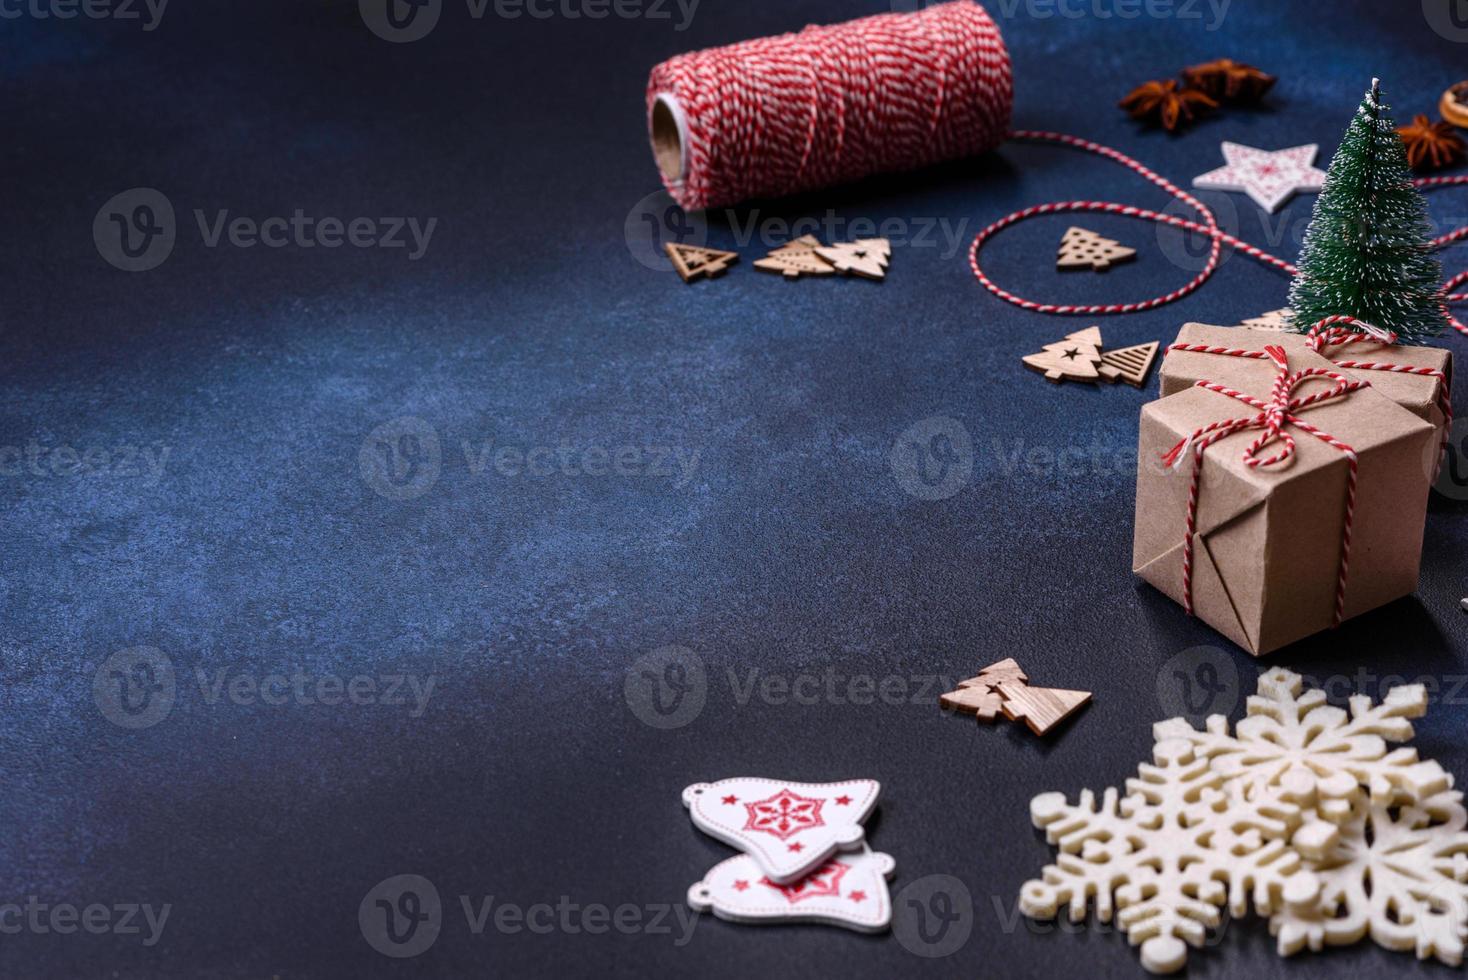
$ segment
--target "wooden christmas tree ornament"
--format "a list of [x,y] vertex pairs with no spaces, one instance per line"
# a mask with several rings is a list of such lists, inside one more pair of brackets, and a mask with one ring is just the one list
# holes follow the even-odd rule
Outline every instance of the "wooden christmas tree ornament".
[[976,677],[959,682],[957,689],[940,696],[940,705],[947,710],[975,714],[980,721],[991,722],[1001,713],[1009,720],[1023,720],[1035,735],[1044,735],[1090,700],[1091,692],[1029,687],[1027,677],[1016,661],[1010,658],[984,668]]
[[1035,735],[1044,735],[1090,700],[1092,695],[1088,692],[1045,688],[1034,688],[1019,682],[1005,682],[998,685],[997,691],[1002,700],[1001,710],[1010,721],[1023,720]]
[[1094,326],[1070,335],[1063,341],[1046,345],[1041,352],[1025,356],[1022,360],[1026,366],[1043,374],[1047,380],[1058,384],[1065,380],[1081,381],[1093,383],[1099,380],[1102,361],[1100,329]]
[[737,253],[698,246],[667,242],[665,246],[665,250],[675,269],[686,283],[700,276],[713,277],[723,274],[739,257]]
[[1072,227],[1064,234],[1057,256],[1057,268],[1061,270],[1074,270],[1090,268],[1097,272],[1106,272],[1112,265],[1134,259],[1137,251],[1122,245],[1116,241],[1079,227]]
[[805,275],[830,275],[835,273],[835,267],[815,252],[822,245],[813,235],[804,235],[770,252],[767,257],[754,262],[754,268],[764,271],[781,274],[790,280]]
[[837,271],[877,280],[884,279],[891,251],[890,242],[884,238],[874,238],[845,243],[836,243],[830,246],[822,246],[815,249],[817,255],[831,263]]
[[1011,658],[985,668],[975,677],[959,682],[958,689],[940,696],[940,705],[949,710],[964,713],[975,714],[979,721],[992,722],[997,718],[1003,701],[995,690],[999,684],[1006,682],[1024,684],[1028,679],[1015,661]]
[[1099,371],[1102,378],[1112,383],[1124,381],[1138,388],[1142,387],[1155,360],[1160,344],[1156,341],[1111,351],[1104,351],[1101,356],[1101,364]]
[[1293,314],[1289,308],[1282,308],[1243,321],[1241,326],[1249,329],[1278,332],[1292,332],[1291,320]]

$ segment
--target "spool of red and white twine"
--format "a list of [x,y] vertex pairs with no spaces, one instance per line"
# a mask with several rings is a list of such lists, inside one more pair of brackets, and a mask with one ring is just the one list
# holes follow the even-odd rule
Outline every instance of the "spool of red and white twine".
[[[985,289],[1007,302],[1037,312],[1064,315],[1123,314],[1156,308],[1190,295],[1214,275],[1225,244],[1291,277],[1296,266],[1221,230],[1212,211],[1197,198],[1128,155],[1099,143],[1062,133],[1009,129],[1013,93],[1011,61],[997,25],[973,0],[956,0],[912,13],[884,15],[680,55],[653,68],[647,90],[648,123],[655,157],[669,194],[687,211],[826,187],[878,173],[905,170],[987,151],[1009,139],[1051,143],[1088,152],[1124,165],[1180,202],[1196,216],[1194,220],[1113,201],[1075,200],[1036,205],[1003,217],[977,233],[969,253],[972,272]],[[1110,213],[1164,224],[1210,238],[1210,252],[1203,268],[1189,282],[1161,296],[1125,302],[1065,305],[1031,300],[999,286],[981,268],[980,249],[1002,230],[1028,218],[1074,212]],[[1452,276],[1444,286],[1444,303],[1468,301],[1468,293],[1453,292],[1468,282],[1466,271]],[[1468,184],[1468,175],[1416,179],[1423,190]],[[1468,225],[1434,239],[1435,249],[1468,238]],[[1468,326],[1449,315],[1453,328],[1468,335]]]
[[883,15],[676,56],[652,69],[647,91],[647,112],[655,156],[668,193],[687,211],[724,206],[755,198],[785,195],[986,152],[1000,144],[1008,133],[1012,102],[1012,66],[999,29],[982,7],[970,0],[957,0],[911,13]]

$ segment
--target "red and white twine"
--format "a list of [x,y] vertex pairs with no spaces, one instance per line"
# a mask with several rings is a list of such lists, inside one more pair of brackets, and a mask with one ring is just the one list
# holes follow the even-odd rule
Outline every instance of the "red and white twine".
[[[1214,382],[1200,379],[1195,386],[1230,397],[1258,410],[1256,414],[1212,423],[1198,429],[1177,443],[1162,459],[1169,467],[1177,467],[1190,453],[1193,463],[1188,498],[1183,556],[1183,606],[1190,616],[1193,612],[1192,589],[1193,560],[1199,492],[1204,454],[1209,446],[1237,432],[1254,429],[1262,430],[1244,451],[1243,462],[1250,467],[1268,467],[1290,461],[1297,449],[1288,427],[1300,429],[1343,453],[1348,465],[1342,536],[1333,619],[1337,626],[1344,617],[1346,586],[1348,577],[1359,459],[1354,448],[1301,418],[1298,413],[1314,405],[1344,397],[1367,386],[1368,382],[1351,379],[1327,368],[1313,367],[1290,371],[1285,350],[1273,344],[1260,351],[1227,349],[1195,344],[1173,344],[1168,351],[1182,351],[1271,360],[1278,371],[1268,402]],[[1315,379],[1334,383],[1328,388],[1309,395],[1295,396],[1296,389]],[[1259,452],[1277,441],[1280,448],[1272,455],[1260,459]]]
[[653,68],[647,90],[649,119],[659,95],[675,99],[687,123],[681,139],[685,162],[681,175],[663,177],[669,194],[687,211],[724,206],[754,198],[778,196],[986,152],[1001,144],[1008,132],[1012,102],[1012,67],[1000,31],[980,5],[962,0],[904,14],[887,14],[679,55]]
[[[1214,213],[1197,198],[1125,153],[1089,140],[1056,132],[1020,130],[1009,135],[1013,140],[1056,143],[1095,154],[1125,166],[1162,189],[1197,214],[1197,221],[1133,206],[1095,200],[1075,200],[1038,205],[1012,213],[987,226],[975,236],[968,255],[973,274],[984,287],[1003,300],[1032,311],[1066,315],[1100,315],[1129,313],[1156,308],[1183,298],[1201,287],[1218,269],[1224,244],[1292,277],[1297,271],[1296,266],[1220,229]],[[1210,251],[1203,267],[1195,277],[1174,291],[1154,298],[1124,303],[1084,304],[1042,303],[1022,297],[998,285],[984,272],[978,256],[985,243],[1003,229],[1035,216],[1069,212],[1095,212],[1113,214],[1161,223],[1210,238]],[[1468,174],[1414,179],[1414,185],[1424,190],[1468,184]],[[1468,302],[1468,293],[1453,292],[1468,280],[1468,270],[1451,277],[1444,286],[1444,302]],[[1431,241],[1432,248],[1440,249],[1468,237],[1468,226],[1462,226]],[[1449,313],[1450,324],[1461,333],[1468,334],[1468,326]]]
[[[1190,616],[1193,612],[1192,592],[1194,541],[1197,530],[1197,511],[1204,453],[1210,446],[1235,433],[1255,429],[1262,431],[1243,452],[1243,463],[1252,468],[1283,464],[1294,456],[1297,444],[1287,428],[1293,426],[1342,452],[1347,462],[1347,478],[1333,623],[1338,626],[1344,616],[1356,498],[1358,455],[1350,445],[1299,417],[1299,412],[1321,403],[1345,397],[1370,384],[1319,366],[1290,371],[1285,349],[1271,344],[1262,351],[1203,344],[1175,343],[1167,350],[1256,359],[1269,359],[1278,371],[1267,402],[1212,381],[1200,380],[1194,386],[1233,398],[1258,410],[1257,414],[1215,422],[1195,430],[1162,456],[1165,464],[1176,469],[1189,454],[1194,459],[1189,488],[1182,561],[1183,605]],[[1324,356],[1330,348],[1364,342],[1390,346],[1396,342],[1396,335],[1345,315],[1320,320],[1309,332],[1309,348]],[[1332,366],[1345,370],[1378,370],[1436,378],[1438,382],[1439,406],[1445,417],[1444,436],[1452,421],[1446,374],[1435,368],[1368,361],[1335,361]],[[1296,390],[1314,379],[1331,382],[1331,386],[1308,395],[1296,395]],[[1260,459],[1260,451],[1277,441],[1280,447],[1273,455]]]

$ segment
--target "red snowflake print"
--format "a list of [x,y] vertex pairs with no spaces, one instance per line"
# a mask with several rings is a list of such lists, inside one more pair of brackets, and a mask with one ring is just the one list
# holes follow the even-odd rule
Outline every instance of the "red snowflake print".
[[792,793],[788,788],[764,800],[745,804],[748,815],[748,819],[744,829],[769,833],[782,840],[802,831],[825,825],[820,813],[824,800],[805,798]]
[[840,897],[840,881],[848,870],[848,866],[834,861],[830,861],[803,879],[790,885],[777,885],[765,877],[760,883],[781,893],[791,905],[803,900],[828,896]]

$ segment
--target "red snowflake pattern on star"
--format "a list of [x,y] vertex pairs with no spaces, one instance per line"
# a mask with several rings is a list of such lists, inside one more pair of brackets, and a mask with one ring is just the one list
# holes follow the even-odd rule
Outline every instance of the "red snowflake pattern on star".
[[781,893],[791,905],[803,900],[827,896],[840,896],[840,882],[848,870],[848,866],[835,861],[830,861],[800,881],[787,885],[779,885],[772,882],[767,878],[763,878],[760,883]]
[[749,815],[744,829],[769,833],[782,840],[802,831],[825,825],[820,815],[824,800],[801,797],[786,788],[765,800],[744,804]]

